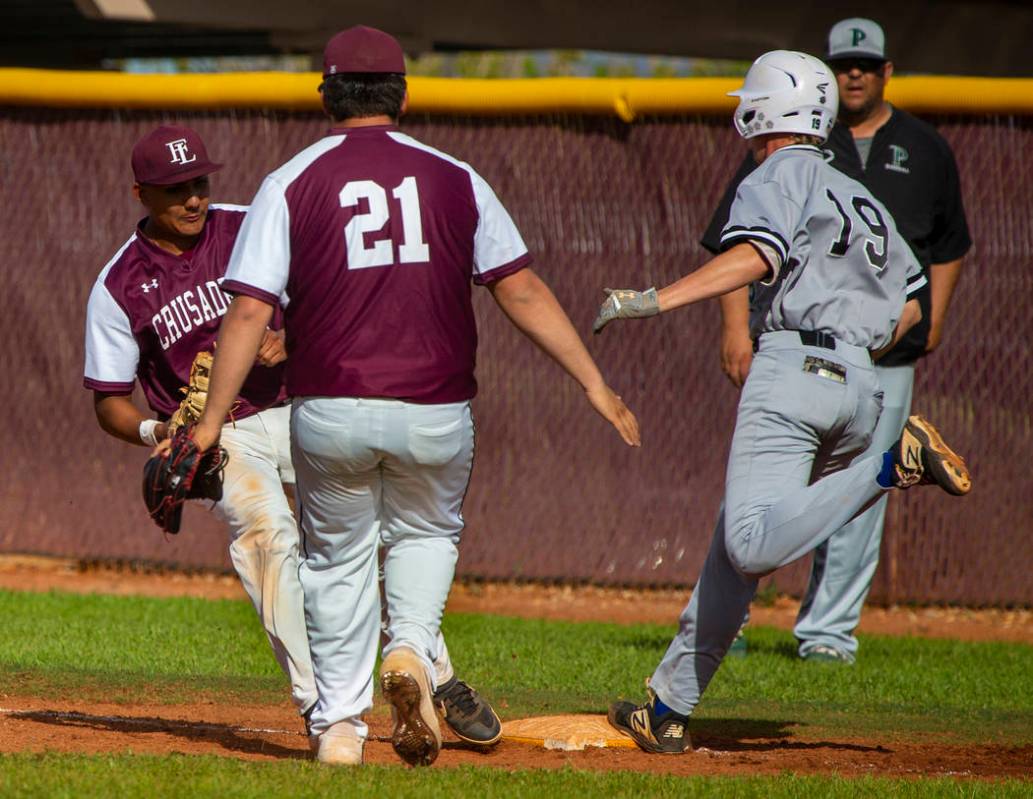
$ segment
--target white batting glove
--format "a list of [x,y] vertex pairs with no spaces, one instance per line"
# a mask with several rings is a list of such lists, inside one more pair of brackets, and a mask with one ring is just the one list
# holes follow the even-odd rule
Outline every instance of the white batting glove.
[[601,306],[598,314],[593,324],[593,332],[598,335],[606,325],[617,318],[643,318],[660,314],[657,292],[654,287],[642,292],[628,289],[620,289],[616,290],[605,288],[604,291],[608,296]]

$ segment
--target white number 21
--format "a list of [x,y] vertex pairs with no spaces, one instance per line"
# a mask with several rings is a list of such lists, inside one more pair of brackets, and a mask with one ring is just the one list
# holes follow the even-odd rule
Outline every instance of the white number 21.
[[388,238],[378,240],[366,247],[365,234],[380,231],[391,217],[385,189],[372,180],[349,181],[342,189],[339,195],[341,208],[355,207],[364,198],[368,204],[368,211],[362,214],[356,213],[345,226],[344,231],[350,269],[387,266],[396,263],[421,263],[430,261],[429,247],[424,238],[416,177],[408,176],[392,191],[392,195],[399,203],[401,209],[403,240],[398,249],[397,262],[395,258],[392,239]]

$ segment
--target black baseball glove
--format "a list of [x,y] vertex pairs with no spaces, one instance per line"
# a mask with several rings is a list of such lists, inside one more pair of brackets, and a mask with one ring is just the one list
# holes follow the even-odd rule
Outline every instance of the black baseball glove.
[[168,451],[151,457],[144,466],[143,497],[150,516],[160,528],[169,533],[176,534],[180,528],[183,502],[188,499],[209,499],[215,501],[221,500],[223,493],[223,473],[228,457],[226,450],[220,446],[215,446],[204,452],[199,450],[195,441],[190,436],[192,426],[179,428],[172,438]]

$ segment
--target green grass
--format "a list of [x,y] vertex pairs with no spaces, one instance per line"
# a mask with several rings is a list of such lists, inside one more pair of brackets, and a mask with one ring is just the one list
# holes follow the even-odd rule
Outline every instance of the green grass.
[[[750,655],[724,662],[694,716],[695,727],[714,735],[734,734],[777,738],[789,733],[803,737],[836,734],[929,734],[958,740],[1033,743],[1033,646],[998,643],[975,643],[913,638],[862,637],[862,656],[855,667],[804,663],[795,657],[795,645],[790,633],[769,628],[749,628]],[[643,682],[665,652],[675,626],[645,625],[631,627],[596,623],[565,623],[470,615],[447,618],[446,633],[457,670],[515,713],[604,712],[612,698],[644,698]]]
[[210,601],[190,598],[160,599],[62,593],[21,593],[0,591],[0,617],[5,620],[0,641],[0,688],[6,693],[74,697],[91,700],[179,702],[192,700],[199,695],[220,695],[239,700],[271,703],[285,700],[288,691],[252,607],[244,601]]
[[[800,662],[790,632],[750,627],[749,657],[724,663],[693,719],[693,741],[702,747],[737,740],[838,740],[864,738],[1017,745],[1033,744],[1033,646],[884,637],[863,637],[860,663],[851,668]],[[288,691],[253,611],[247,602],[4,592],[0,590],[0,695],[14,703],[19,695],[83,701],[176,703],[202,700],[288,705]],[[1033,796],[1033,782],[843,779],[830,777],[708,778],[622,772],[506,770],[473,767],[412,771],[393,766],[339,771],[300,761],[257,763],[217,757],[44,755],[0,755],[0,797],[76,797],[101,796],[226,797],[367,795],[414,796],[747,796],[875,796],[936,797]],[[493,700],[504,718],[558,712],[603,712],[615,697],[643,698],[643,681],[664,653],[675,624],[626,626],[596,623],[565,623],[457,613],[446,619],[445,630],[457,671]]]
[[[749,628],[750,657],[725,661],[694,717],[694,735],[760,737],[849,735],[932,736],[943,739],[1021,744],[1033,742],[1033,645],[876,637],[862,638],[862,655],[855,667],[807,664],[796,659],[790,633],[768,628]],[[0,693],[111,701],[175,703],[204,697],[264,704],[287,702],[287,689],[250,604],[241,601],[0,592],[0,617],[5,620],[0,642]],[[626,626],[598,623],[570,623],[457,613],[446,618],[445,631],[457,671],[496,703],[503,717],[565,712],[604,712],[612,699],[644,697],[643,682],[663,654],[675,625]]]
[[604,773],[569,769],[553,771],[535,770],[508,771],[472,767],[414,770],[397,767],[366,766],[361,769],[329,769],[310,762],[249,763],[225,758],[174,756],[65,756],[51,754],[0,756],[0,794],[6,798],[39,797],[62,799],[97,796],[124,797],[162,796],[166,799],[204,797],[234,798],[291,797],[321,799],[338,796],[441,797],[466,796],[488,799],[492,797],[592,796],[609,797],[685,797],[694,796],[774,799],[819,796],[847,799],[855,797],[971,797],[1030,797],[1030,783],[1009,780],[993,783],[959,782],[948,779],[898,780],[870,778],[852,779],[791,776],[739,778],[678,777],[624,772]]

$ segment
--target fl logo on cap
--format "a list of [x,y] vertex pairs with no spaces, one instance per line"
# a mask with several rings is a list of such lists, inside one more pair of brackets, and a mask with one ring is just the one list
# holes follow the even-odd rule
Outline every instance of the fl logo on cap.
[[184,165],[196,161],[197,156],[189,151],[186,138],[181,138],[176,140],[164,143],[169,149],[171,156],[170,164],[175,164]]

